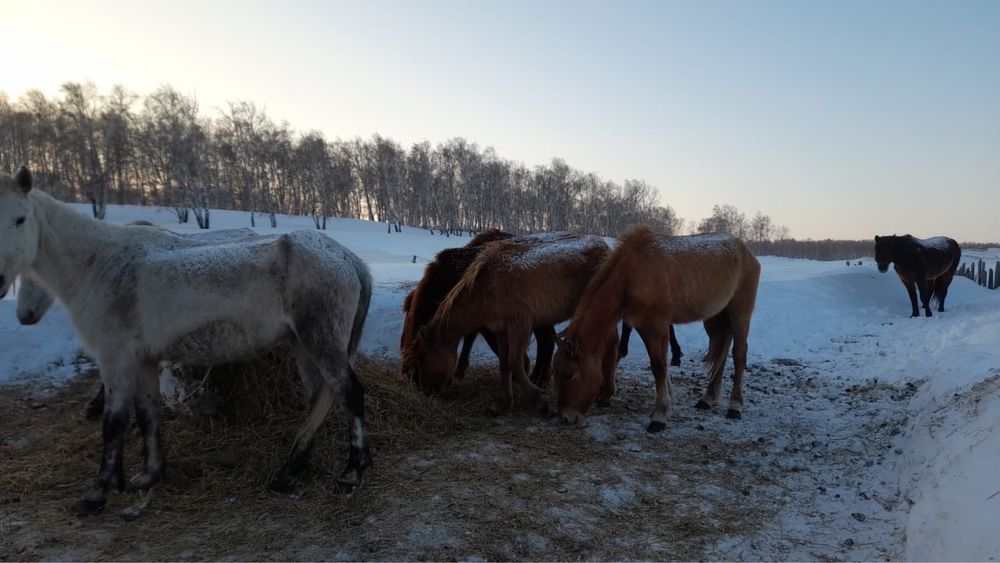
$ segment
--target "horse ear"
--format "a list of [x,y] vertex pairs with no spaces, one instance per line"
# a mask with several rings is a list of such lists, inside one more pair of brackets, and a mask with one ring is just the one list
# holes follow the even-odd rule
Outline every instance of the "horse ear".
[[880,238],[877,234],[875,237],[875,241],[876,243],[879,242]]
[[32,175],[26,166],[22,166],[15,176],[14,180],[15,186],[22,190],[22,192],[26,193],[30,191],[32,187]]

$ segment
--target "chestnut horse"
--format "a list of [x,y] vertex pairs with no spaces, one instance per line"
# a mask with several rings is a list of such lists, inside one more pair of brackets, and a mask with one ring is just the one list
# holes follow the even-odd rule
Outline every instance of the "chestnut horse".
[[564,334],[556,339],[559,346],[553,368],[559,390],[558,409],[564,420],[582,424],[589,409],[614,384],[599,368],[603,361],[600,355],[613,328],[621,320],[638,331],[647,349],[656,383],[656,404],[647,430],[654,433],[665,429],[672,402],[672,394],[665,359],[671,324],[702,320],[711,342],[705,360],[711,367],[707,390],[697,406],[706,410],[718,402],[729,349],[733,349],[735,371],[727,418],[740,418],[742,406],[742,381],[746,367],[748,334],[760,273],[760,264],[742,241],[729,235],[711,234],[677,237],[658,235],[646,226],[640,226],[626,234],[590,282]]
[[[429,322],[446,296],[457,284],[468,267],[487,243],[513,238],[512,234],[496,229],[489,229],[479,234],[463,247],[443,250],[436,255],[435,260],[427,265],[424,275],[415,288],[404,298],[403,309],[405,316],[400,346],[401,372],[429,393],[440,393],[450,378],[462,379],[468,366],[471,350],[477,335],[481,334],[493,352],[499,357],[496,338],[489,330],[480,328],[471,332],[464,337],[461,353],[454,374],[449,374],[443,379],[435,379],[429,374],[420,374],[417,368],[417,331]],[[535,383],[543,383],[547,380],[554,344],[554,329],[550,326],[534,328],[537,345],[537,359],[532,378]],[[531,362],[525,357],[525,370]]]
[[917,289],[927,318],[931,316],[930,301],[933,296],[938,300],[938,312],[944,312],[944,304],[948,289],[960,262],[961,252],[959,245],[955,240],[947,237],[936,237],[929,239],[919,239],[907,234],[902,236],[875,236],[875,259],[880,272],[886,273],[891,262],[907,291],[910,298],[912,309],[911,318],[920,316],[917,300]]
[[562,234],[518,238],[488,243],[467,269],[459,282],[448,294],[428,324],[419,329],[416,346],[418,370],[422,377],[444,381],[455,369],[457,344],[466,335],[482,327],[494,333],[498,342],[501,389],[494,407],[497,412],[504,412],[513,406],[513,382],[525,392],[528,400],[537,404],[541,391],[526,375],[523,362],[533,328],[552,326],[570,317],[589,280],[608,252],[608,247],[600,237]]

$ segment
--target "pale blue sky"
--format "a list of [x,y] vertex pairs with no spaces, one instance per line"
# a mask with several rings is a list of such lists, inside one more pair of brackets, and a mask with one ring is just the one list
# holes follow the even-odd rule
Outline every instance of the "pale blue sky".
[[963,240],[1000,240],[1000,1],[919,2],[915,1],[541,2],[260,2],[170,1],[60,2],[4,0],[5,76],[0,87],[15,98],[31,87],[53,94],[64,80],[93,81],[103,93],[117,82],[144,94],[165,83],[198,97],[204,112],[236,100],[252,100],[300,131],[321,130],[330,138],[383,134],[407,144],[424,139],[436,143],[458,135],[495,148],[501,155],[536,166],[558,155],[576,167],[616,181],[644,178],[688,221],[706,217],[714,203],[732,203],[746,212],[765,211],[799,237],[867,238],[877,233],[947,234]]

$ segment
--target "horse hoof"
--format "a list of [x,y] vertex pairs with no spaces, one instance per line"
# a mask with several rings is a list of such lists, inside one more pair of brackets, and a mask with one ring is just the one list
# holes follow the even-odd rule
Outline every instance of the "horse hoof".
[[547,402],[543,402],[541,406],[538,411],[538,414],[544,419],[549,420],[557,416],[557,413],[549,406]]
[[738,420],[741,419],[741,411],[735,409],[729,408],[726,413],[726,418]]
[[610,398],[601,398],[597,400],[596,405],[599,407],[608,407],[612,404]]
[[83,499],[74,506],[73,512],[76,516],[81,517],[96,515],[103,511],[106,503],[106,499],[95,500]]
[[128,481],[127,488],[128,491],[147,491],[159,480],[159,476],[154,476],[147,473],[141,473],[134,476]]
[[658,433],[664,431],[666,428],[666,423],[659,421],[651,421],[647,428],[647,432],[652,433]]
[[344,472],[337,480],[336,484],[338,491],[344,494],[349,494],[356,490],[361,485],[361,473],[353,468],[347,468]]
[[268,486],[268,489],[274,492],[284,494],[292,493],[295,489],[296,483],[294,479],[286,475],[280,475],[271,481]]
[[710,410],[712,407],[708,402],[703,399],[701,399],[696,403],[695,408],[701,410]]

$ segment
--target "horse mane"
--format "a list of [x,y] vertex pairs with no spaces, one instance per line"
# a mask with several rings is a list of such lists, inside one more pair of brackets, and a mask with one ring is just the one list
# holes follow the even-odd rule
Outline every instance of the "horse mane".
[[530,244],[505,240],[501,240],[491,244],[485,245],[478,250],[478,254],[465,271],[459,281],[449,292],[440,305],[428,324],[436,330],[447,326],[453,308],[462,296],[473,292],[485,272],[492,270],[496,262],[504,253],[514,249],[531,247]]
[[509,239],[513,237],[514,235],[496,228],[489,228],[479,233],[464,246],[466,248],[472,248],[480,246],[490,242]]
[[482,249],[482,245],[472,247],[471,242],[463,247],[446,249],[439,252],[433,261],[427,264],[422,278],[404,300],[403,309],[406,314],[403,325],[401,340],[401,358],[404,371],[415,360],[418,345],[417,336],[419,328],[428,324],[444,300]]
[[584,291],[571,319],[566,332],[567,336],[573,334],[573,329],[577,324],[578,317],[592,308],[600,290],[619,269],[621,265],[641,250],[657,243],[657,235],[651,228],[645,225],[639,225],[619,237],[617,246],[607,256],[593,276]]

